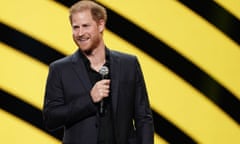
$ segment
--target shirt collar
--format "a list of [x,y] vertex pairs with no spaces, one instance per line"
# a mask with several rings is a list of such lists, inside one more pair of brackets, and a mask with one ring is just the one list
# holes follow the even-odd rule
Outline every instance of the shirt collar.
[[[79,55],[82,60],[83,60],[85,66],[86,64],[87,68],[88,68],[92,67],[90,66],[90,62],[88,58],[80,51],[82,50],[79,50]],[[105,49],[105,59],[106,61],[104,65],[108,67],[110,66],[109,61],[110,63],[110,52],[106,47]]]

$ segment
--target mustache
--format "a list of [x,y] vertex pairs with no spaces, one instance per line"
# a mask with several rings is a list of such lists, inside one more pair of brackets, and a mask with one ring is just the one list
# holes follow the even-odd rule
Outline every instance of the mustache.
[[75,38],[79,40],[84,39],[88,39],[90,37],[87,35],[82,35],[78,36],[75,36]]

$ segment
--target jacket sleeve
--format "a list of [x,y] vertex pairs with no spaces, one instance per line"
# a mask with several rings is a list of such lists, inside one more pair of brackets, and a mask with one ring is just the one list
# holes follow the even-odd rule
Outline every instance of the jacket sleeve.
[[135,83],[136,87],[135,108],[135,122],[137,138],[137,143],[140,144],[153,144],[154,142],[154,128],[152,114],[148,98],[148,96],[147,92],[143,75],[138,60],[136,60],[136,79]]
[[76,97],[78,98],[74,99],[67,103],[65,100],[64,90],[62,85],[61,76],[60,72],[54,64],[52,64],[49,69],[49,73],[48,75],[46,87],[44,100],[43,111],[43,116],[44,124],[48,130],[53,130],[64,126],[68,126],[73,124],[77,122],[90,116],[95,115],[97,110],[96,107],[92,101],[88,92],[85,93],[86,96]]

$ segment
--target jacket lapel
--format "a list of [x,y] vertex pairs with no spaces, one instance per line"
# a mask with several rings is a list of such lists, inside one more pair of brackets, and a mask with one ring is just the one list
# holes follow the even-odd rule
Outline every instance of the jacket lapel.
[[119,85],[120,69],[120,61],[117,55],[112,51],[110,51],[110,66],[111,82],[111,88],[112,102],[113,112],[115,119],[116,117],[117,110],[118,98],[118,93]]
[[80,80],[86,89],[89,90],[91,89],[91,83],[88,75],[84,64],[80,56],[79,51],[79,50],[75,52],[72,56],[72,66],[74,70],[78,76]]

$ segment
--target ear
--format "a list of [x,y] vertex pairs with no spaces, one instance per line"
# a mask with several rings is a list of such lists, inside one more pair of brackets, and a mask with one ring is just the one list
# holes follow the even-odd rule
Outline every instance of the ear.
[[99,32],[102,33],[104,31],[105,27],[105,22],[102,18],[101,20],[99,20],[98,24]]

